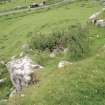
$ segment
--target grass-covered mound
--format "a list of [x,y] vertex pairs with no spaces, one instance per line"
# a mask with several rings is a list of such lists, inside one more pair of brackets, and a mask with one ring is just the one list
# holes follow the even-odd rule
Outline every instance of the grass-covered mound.
[[[25,95],[22,98],[22,95],[18,94],[16,97],[11,99],[9,105],[94,105],[92,104],[99,105],[104,105],[105,103],[105,75],[105,66],[104,68],[105,62],[105,54],[102,52],[98,53],[100,54],[95,55],[91,58],[75,63],[63,69],[57,69],[53,70],[53,73],[49,74],[46,79],[45,76],[43,79],[37,87],[31,86],[29,88],[22,90],[24,91],[20,93]],[[105,51],[105,49],[102,50]]]

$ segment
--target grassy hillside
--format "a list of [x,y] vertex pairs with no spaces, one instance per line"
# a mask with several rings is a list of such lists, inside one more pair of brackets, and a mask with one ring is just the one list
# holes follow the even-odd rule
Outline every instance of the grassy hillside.
[[[23,92],[19,94],[15,97],[9,100],[9,105],[94,105],[104,105],[104,100],[105,96],[104,91],[105,90],[104,85],[104,79],[105,81],[104,73],[105,75],[104,68],[104,62],[105,56],[104,52],[105,32],[105,28],[99,28],[87,23],[88,17],[93,13],[100,10],[102,8],[99,2],[94,0],[82,1],[83,0],[76,2],[59,6],[36,11],[18,14],[0,17],[0,59],[7,61],[14,55],[18,56],[22,51],[22,45],[26,43],[30,43],[30,39],[34,38],[32,42],[37,42],[42,45],[48,39],[44,37],[48,37],[50,41],[54,36],[50,37],[50,33],[57,32],[62,32],[60,31],[66,29],[70,26],[74,27],[78,24],[81,24],[82,27],[86,27],[86,32],[82,34],[79,32],[73,31],[70,35],[74,36],[78,33],[80,36],[75,37],[78,39],[76,43],[80,43],[82,47],[88,44],[84,42],[83,37],[87,31],[87,36],[89,40],[89,45],[90,50],[86,49],[89,51],[87,56],[84,59],[73,62],[71,58],[69,59],[73,64],[62,69],[57,69],[57,65],[59,61],[64,60],[68,60],[69,55],[63,55],[62,53],[53,59],[48,57],[49,52],[46,50],[40,52],[35,49],[31,52],[26,52],[32,59],[36,61],[45,67],[43,71],[41,71],[41,75],[40,80],[41,80],[38,86],[31,86],[23,90]],[[10,92],[11,83],[7,80],[6,84],[0,87],[0,98],[2,99],[8,96],[8,92]],[[8,75],[6,71],[6,68],[1,66],[0,72],[3,74],[1,78],[5,78],[9,79]],[[38,33],[42,33],[44,41],[40,43],[41,42],[37,40],[42,40],[42,37],[38,37]],[[19,95],[23,93],[25,95],[23,98]],[[78,46],[71,46],[74,48]],[[73,43],[73,45],[78,45],[74,43]],[[37,48],[34,46],[33,44],[34,48]],[[4,103],[0,103],[2,105]]]

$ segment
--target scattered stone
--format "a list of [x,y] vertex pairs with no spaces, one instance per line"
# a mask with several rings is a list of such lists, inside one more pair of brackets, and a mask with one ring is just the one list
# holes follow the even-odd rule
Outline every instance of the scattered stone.
[[73,64],[71,62],[67,61],[60,61],[58,65],[58,68],[62,68],[70,64]]
[[39,4],[40,7],[45,5],[42,3]]
[[96,26],[103,27],[105,27],[105,20],[101,19],[96,21]]
[[3,84],[4,83],[6,79],[0,79],[0,84]]
[[25,95],[23,94],[19,95],[22,97],[25,97]]
[[91,23],[96,25],[97,26],[101,27],[105,27],[105,20],[103,19],[98,19],[99,15],[101,15],[105,10],[105,8],[104,8],[100,11],[95,13],[89,17],[89,22],[91,22]]
[[51,57],[49,58],[55,58],[56,56],[56,54],[55,53],[51,53],[49,56]]
[[98,19],[97,18],[101,13],[102,12],[97,12],[95,13],[89,17],[89,19],[93,24],[94,20]]
[[69,50],[69,48],[65,48],[64,51],[64,53],[67,53]]
[[53,50],[53,53],[57,54],[61,52],[61,49],[59,48],[57,48]]
[[37,3],[34,3],[30,5],[30,8],[35,8],[41,6]]
[[14,59],[9,62],[6,64],[8,71],[9,71],[11,80],[13,85],[16,89],[16,91],[19,91],[23,89],[21,88],[28,86],[30,83],[32,79],[31,74],[36,70],[42,69],[43,67],[38,64],[33,64],[32,60],[28,57],[26,56],[24,57],[23,57],[19,59]]
[[49,56],[51,57],[49,58],[55,58],[57,54],[58,54],[62,51],[58,48],[57,48],[53,50]]
[[32,68],[36,70],[41,69],[45,68],[44,67],[38,64],[34,64],[33,66],[32,64]]

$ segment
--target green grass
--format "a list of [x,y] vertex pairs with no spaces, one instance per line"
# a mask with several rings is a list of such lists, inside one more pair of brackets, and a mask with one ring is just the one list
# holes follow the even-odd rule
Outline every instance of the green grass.
[[35,2],[38,3],[42,2],[42,0],[20,0],[16,1],[18,0],[14,0],[10,2],[1,3],[0,6],[0,11],[6,11],[16,8],[18,6],[26,6],[30,4]]
[[25,7],[23,6],[28,6],[33,3],[43,3],[41,2],[46,1],[46,4],[53,4],[64,0],[11,0],[13,1],[9,2],[0,3],[0,10],[1,12],[5,11],[3,12],[10,10],[15,10],[16,7],[20,6],[23,7],[21,6]]
[[35,87],[33,86],[31,86],[25,89],[20,93],[26,95],[23,97],[21,97],[19,93],[15,98],[12,98],[9,105],[49,105],[94,105],[92,104],[99,105],[105,105],[105,99],[104,101],[105,95],[105,83],[104,85],[105,79],[105,66],[104,68],[105,63],[104,62],[105,58],[105,54],[103,53],[99,53],[99,56],[95,55],[91,58],[75,63],[70,66],[66,67],[63,69],[57,69],[53,70],[53,73],[49,74],[47,77],[47,78],[48,79],[44,78],[43,79],[39,85]]
[[[20,16],[16,15],[16,18],[13,14],[13,16],[9,16],[1,17],[0,20],[0,36],[1,34],[0,41],[0,56],[5,57],[9,57],[18,52],[20,52],[20,48],[23,42],[24,44],[30,36],[31,37],[30,33],[41,32],[49,33],[50,32],[53,30],[58,30],[63,28],[69,25],[75,24],[78,23],[85,24],[89,16],[95,11],[99,10],[100,8],[100,7],[97,3],[93,4],[92,5],[90,1],[89,4],[88,4],[83,7],[81,7],[81,3],[73,3],[72,5],[70,4],[57,8],[54,9],[54,8],[46,10],[40,11],[35,12],[29,15]],[[16,50],[13,50],[14,49]]]
[[[47,51],[39,53],[39,52],[34,50],[34,51],[29,53],[29,54],[35,62],[36,61],[41,64],[45,67],[43,71],[41,71],[41,75],[40,79],[41,79],[39,86],[31,86],[23,90],[25,97],[20,97],[20,93],[15,97],[14,98],[9,100],[9,105],[64,105],[104,105],[105,103],[104,99],[105,97],[105,84],[104,86],[105,79],[104,74],[105,76],[104,65],[105,56],[103,47],[105,40],[105,29],[103,28],[98,28],[89,24],[88,23],[89,35],[89,40],[91,51],[88,52],[92,55],[80,61],[74,62],[73,65],[68,66],[63,69],[57,69],[57,66],[58,62],[65,59],[65,56],[61,55],[59,55],[53,59],[49,58],[48,54],[49,54]],[[61,5],[63,6],[54,7],[42,10],[38,10],[34,12],[31,12],[12,15],[0,17],[0,59],[7,61],[11,56],[20,54],[22,50],[21,47],[23,44],[28,42],[32,36],[33,35],[37,35],[34,33],[40,32],[45,34],[43,35],[50,35],[48,34],[52,32],[64,29],[68,26],[77,24],[78,23],[83,25],[81,26],[86,26],[88,18],[91,14],[97,11],[101,10],[102,7],[98,4],[100,3],[96,1],[91,1],[87,0],[89,1],[83,1],[75,2],[71,4]],[[4,86],[0,88],[1,93],[0,96],[1,100],[5,96],[7,95],[7,91],[9,91],[6,87],[7,85],[10,86],[10,84],[8,81],[9,85],[7,84]],[[3,72],[4,76],[2,77],[7,77],[8,74],[4,73]],[[4,70],[3,66],[2,68],[1,66],[0,72]]]

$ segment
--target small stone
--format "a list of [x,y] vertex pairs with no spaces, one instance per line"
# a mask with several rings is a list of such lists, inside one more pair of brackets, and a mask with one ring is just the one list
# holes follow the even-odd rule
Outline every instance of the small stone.
[[96,26],[103,27],[105,27],[105,20],[101,19],[96,21]]
[[62,68],[70,64],[73,64],[71,62],[67,61],[60,61],[58,65],[58,68]]
[[67,53],[69,50],[70,49],[66,48],[64,49],[64,53]]
[[43,69],[44,67],[40,65],[36,64],[31,66],[33,67],[31,68],[36,69]]
[[0,79],[0,84],[3,84],[5,81],[5,79]]
[[21,94],[21,97],[25,97],[25,95],[23,94]]
[[55,53],[51,53],[50,56],[50,58],[55,58],[56,56],[56,54]]

